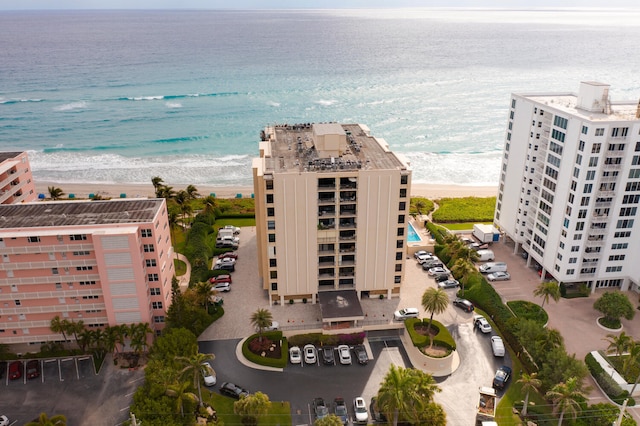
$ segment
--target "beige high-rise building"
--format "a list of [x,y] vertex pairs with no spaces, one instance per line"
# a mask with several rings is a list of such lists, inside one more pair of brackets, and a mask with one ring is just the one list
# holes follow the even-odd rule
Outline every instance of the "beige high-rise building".
[[254,189],[256,200],[256,214],[259,275],[272,303],[282,304],[306,299],[310,303],[321,303],[323,318],[356,319],[362,314],[356,309],[349,314],[331,313],[332,309],[342,306],[359,306],[359,296],[392,297],[399,295],[405,267],[407,221],[409,212],[411,173],[408,162],[392,152],[384,140],[371,136],[369,128],[361,124],[322,123],[268,126],[261,134],[260,157],[253,160]]

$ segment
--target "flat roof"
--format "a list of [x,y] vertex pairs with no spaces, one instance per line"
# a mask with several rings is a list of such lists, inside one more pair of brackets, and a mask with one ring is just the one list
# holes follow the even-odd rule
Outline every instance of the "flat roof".
[[0,205],[0,229],[48,227],[49,226],[61,227],[66,226],[89,226],[113,224],[143,223],[153,221],[165,199],[118,199],[116,200],[75,201],[51,202],[38,202],[22,204]]
[[588,111],[577,107],[578,103],[578,95],[574,93],[514,93],[514,95],[523,97],[530,100],[538,103],[586,120],[595,121],[637,121],[636,115],[638,108],[639,101],[612,101],[609,103],[610,107],[610,113]]
[[356,290],[337,290],[335,291],[322,291],[318,293],[318,300],[320,307],[323,322],[336,321],[343,321],[359,319],[364,319],[364,314]]
[[[390,150],[388,144],[382,139],[371,136],[368,127],[359,124],[321,123],[305,123],[301,124],[285,124],[268,127],[269,133],[275,136],[268,140],[270,147],[270,152],[265,158],[265,168],[264,173],[305,172],[328,172],[375,169],[384,170],[408,170],[409,165]],[[314,142],[314,128],[317,135],[323,135],[338,134],[346,138],[346,148],[337,157],[320,158]]]
[[12,159],[22,154],[24,152],[0,152],[0,163],[7,160],[8,159]]

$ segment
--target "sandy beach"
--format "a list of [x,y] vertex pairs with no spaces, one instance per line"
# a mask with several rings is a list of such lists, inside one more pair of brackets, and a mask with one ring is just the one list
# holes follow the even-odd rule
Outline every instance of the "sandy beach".
[[[154,189],[151,183],[145,184],[131,184],[127,183],[111,184],[100,183],[90,184],[50,182],[36,182],[36,190],[38,194],[44,194],[47,198],[49,195],[48,186],[60,187],[68,197],[72,193],[76,199],[89,198],[90,194],[99,195],[104,198],[121,198],[124,194],[124,198],[154,197]],[[411,196],[420,196],[432,199],[437,199],[447,197],[465,197],[469,196],[484,197],[497,196],[497,186],[473,186],[430,184],[412,184]],[[246,186],[223,186],[195,185],[202,196],[213,194],[218,198],[236,198],[239,193],[243,197],[251,197],[254,187]],[[185,189],[186,185],[165,183],[177,190]]]

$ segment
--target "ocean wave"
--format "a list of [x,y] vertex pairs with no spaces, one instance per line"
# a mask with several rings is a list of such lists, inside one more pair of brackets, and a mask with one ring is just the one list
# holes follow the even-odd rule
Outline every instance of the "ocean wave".
[[53,108],[55,112],[56,111],[64,112],[65,111],[71,111],[80,109],[84,109],[88,106],[86,101],[75,101],[77,102],[73,102],[58,106]]
[[177,102],[166,102],[165,105],[168,108],[174,109],[178,108],[182,108],[183,105],[181,103]]
[[268,101],[267,104],[269,106],[275,107],[279,107],[282,105],[278,102],[272,101]]
[[167,95],[136,96],[126,97],[122,97],[116,98],[116,100],[123,101],[144,101],[167,100],[182,99],[186,98],[197,97],[209,97],[228,96],[232,96],[239,95],[241,92],[217,92],[213,93],[193,93],[189,94]]
[[151,141],[154,143],[173,143],[188,142],[209,139],[209,137],[207,136],[185,136],[183,137],[179,137],[162,139],[158,139]]
[[333,99],[329,100],[322,99],[317,101],[316,101],[313,103],[323,106],[330,106],[334,105],[339,101]]
[[129,147],[121,145],[101,145],[93,146],[71,147],[65,147],[64,144],[58,144],[52,147],[43,148],[42,152],[46,154],[60,152],[76,152],[99,151],[106,151],[113,150],[117,151],[129,148]]
[[42,102],[45,100],[36,98],[34,99],[0,99],[0,104],[14,104],[18,103],[35,102]]

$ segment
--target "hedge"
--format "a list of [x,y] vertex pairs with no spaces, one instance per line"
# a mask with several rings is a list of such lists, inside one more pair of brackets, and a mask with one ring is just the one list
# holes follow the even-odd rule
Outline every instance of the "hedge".
[[[410,319],[405,320],[405,326],[415,347],[421,348],[430,344],[430,340],[428,336],[423,335],[416,332],[415,327],[416,324],[421,323],[428,326],[429,319],[410,318]],[[435,345],[447,348],[451,350],[456,350],[456,345],[455,341],[445,326],[436,320],[432,320],[432,327],[438,328],[438,332],[434,337],[433,342]]]
[[307,344],[311,344],[315,346],[336,346],[341,344],[345,344],[351,346],[363,343],[365,336],[365,332],[359,332],[359,333],[328,335],[320,333],[308,333],[291,336],[288,340],[290,346],[297,346],[302,347]]
[[622,389],[618,383],[607,373],[605,371],[598,361],[594,358],[592,354],[588,353],[585,357],[585,362],[591,374],[601,388],[608,396],[611,400],[618,404],[622,404],[625,399],[629,398],[628,405],[631,406],[635,405],[634,399],[629,396],[629,392]]
[[258,337],[258,334],[253,334],[243,343],[242,352],[246,359],[256,364],[278,368],[282,368],[286,367],[288,358],[288,343],[286,337],[283,337],[281,331],[272,331],[268,332],[264,332],[262,336],[272,341],[281,343],[281,348],[282,354],[280,359],[267,358],[253,353],[249,349],[249,342]]

